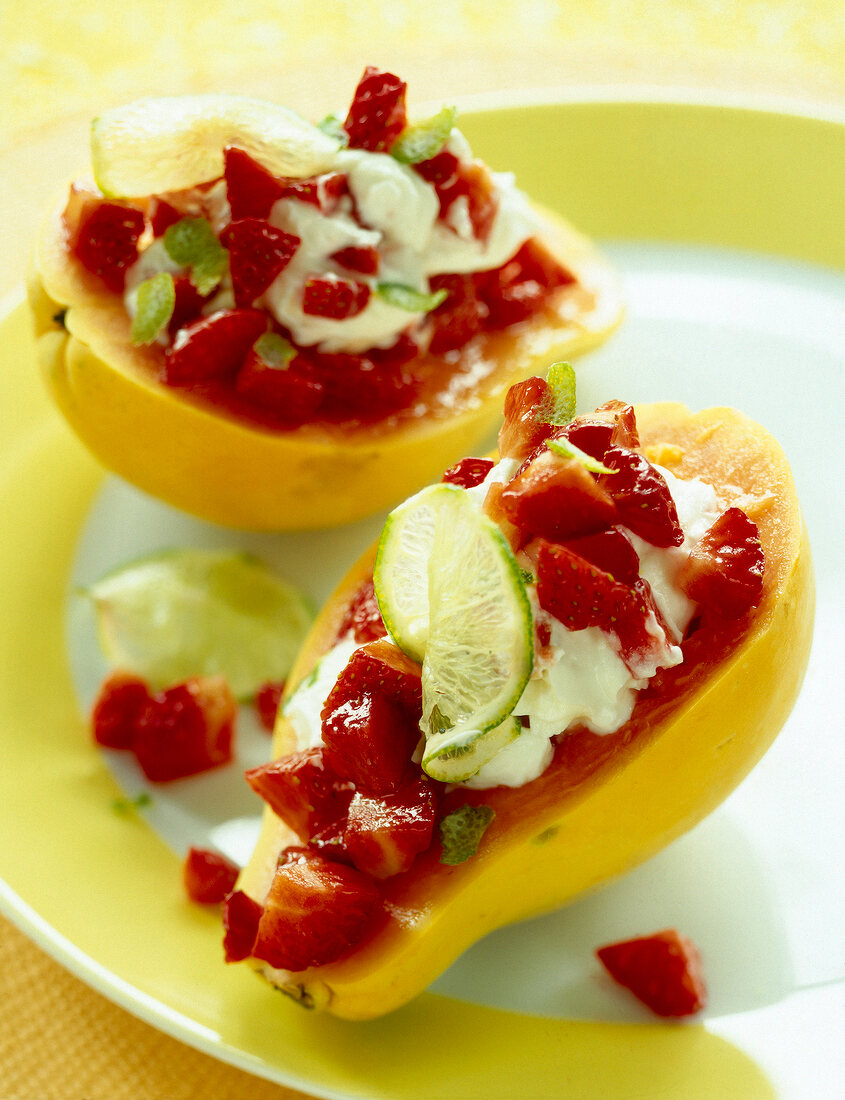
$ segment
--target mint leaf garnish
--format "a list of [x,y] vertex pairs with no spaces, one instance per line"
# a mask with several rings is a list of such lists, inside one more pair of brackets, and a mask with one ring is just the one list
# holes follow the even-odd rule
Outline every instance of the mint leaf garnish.
[[132,343],[136,345],[150,344],[155,341],[159,334],[171,319],[175,304],[175,289],[172,275],[167,272],[160,272],[140,284],[137,294],[136,312],[132,322],[130,335]]
[[552,438],[547,441],[547,446],[550,451],[564,458],[577,460],[587,471],[600,474],[614,474],[619,471],[607,467],[592,456],[577,447],[568,440]]
[[174,262],[191,269],[191,282],[202,296],[210,294],[220,282],[228,269],[228,251],[222,246],[207,220],[200,217],[182,219],[167,228],[164,235],[164,243],[167,253]]
[[558,362],[550,365],[546,378],[550,391],[550,404],[537,415],[539,419],[553,426],[562,427],[569,423],[575,415],[576,403],[576,385],[574,368],[567,362]]
[[481,838],[495,816],[494,810],[487,805],[473,806],[467,804],[448,815],[441,822],[439,828],[441,841],[443,849],[440,862],[447,865],[454,866],[464,862],[476,854]]
[[376,293],[389,305],[412,312],[428,312],[436,308],[447,298],[447,291],[443,288],[433,293],[424,293],[404,284],[389,282],[381,282],[376,285]]
[[407,127],[399,136],[389,150],[391,155],[401,163],[416,164],[430,159],[440,152],[450,136],[458,110],[454,107],[444,107],[439,113],[430,119]]
[[278,333],[268,332],[259,337],[253,346],[256,353],[268,367],[276,369],[285,369],[289,364],[296,354],[296,350],[291,343]]

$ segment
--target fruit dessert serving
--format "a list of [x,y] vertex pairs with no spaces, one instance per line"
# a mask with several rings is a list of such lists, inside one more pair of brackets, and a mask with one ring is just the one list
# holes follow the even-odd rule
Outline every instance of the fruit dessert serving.
[[93,182],[76,182],[42,232],[30,285],[42,364],[53,396],[68,421],[101,462],[151,494],[217,523],[257,529],[295,529],[343,523],[396,503],[461,455],[496,421],[506,387],[556,356],[574,354],[599,342],[620,320],[620,303],[614,276],[586,239],[555,215],[534,209],[509,174],[494,172],[474,158],[449,106],[422,122],[408,123],[405,83],[392,74],[367,68],[345,116],[313,125],[280,106],[240,97],[217,95],[142,100],[102,115],[92,126]]
[[246,772],[248,782],[266,803],[260,839],[224,909],[225,949],[229,961],[246,960],[275,985],[307,1005],[359,1020],[388,1012],[422,991],[467,946],[495,927],[556,908],[649,857],[717,806],[763,754],[785,720],[800,688],[811,642],[814,591],[809,549],[788,462],[765,429],[727,407],[697,412],[672,403],[633,407],[615,399],[586,414],[574,415],[574,375],[566,363],[509,389],[497,458],[465,458],[390,514],[378,545],[353,568],[316,621],[291,674],[276,723],[273,761]]

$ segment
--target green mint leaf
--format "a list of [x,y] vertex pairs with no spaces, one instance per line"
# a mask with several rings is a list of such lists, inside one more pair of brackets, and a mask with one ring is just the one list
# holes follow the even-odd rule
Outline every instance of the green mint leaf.
[[450,136],[458,110],[454,107],[444,107],[439,113],[430,119],[407,127],[399,136],[389,150],[391,155],[401,163],[416,164],[430,159],[440,152]]
[[214,290],[226,273],[228,266],[228,252],[220,243],[207,220],[200,217],[182,219],[167,228],[164,235],[164,243],[167,253],[174,262],[191,269],[191,282],[203,297]]
[[254,350],[266,366],[275,369],[286,369],[289,364],[296,354],[296,350],[291,343],[278,333],[268,332],[259,337],[253,346]]
[[172,275],[167,272],[161,272],[142,282],[138,289],[135,315],[132,322],[130,335],[132,343],[136,345],[143,345],[153,343],[170,320],[175,306],[175,288]]
[[330,114],[317,123],[317,128],[325,134],[339,141],[342,147],[347,147],[349,140],[349,136],[343,127],[343,124],[339,117],[333,114]]
[[575,371],[568,362],[556,362],[549,367],[546,379],[550,389],[550,404],[538,414],[538,419],[557,427],[564,426],[571,421],[575,414],[576,403],[575,396],[576,390]]
[[464,805],[444,818],[441,822],[439,828],[443,851],[439,862],[453,867],[464,862],[476,854],[481,838],[495,816],[493,809],[484,805],[478,806]]
[[433,293],[424,293],[404,284],[389,282],[381,282],[376,285],[376,293],[389,305],[412,312],[428,312],[436,308],[447,298],[447,291],[443,288]]
[[578,461],[585,469],[591,472],[601,474],[616,474],[617,470],[609,468],[576,446],[566,439],[548,439],[547,444],[548,449],[561,457]]
[[152,804],[152,797],[148,792],[144,791],[133,798],[125,797],[120,797],[113,799],[111,806],[114,812],[125,815],[147,807]]

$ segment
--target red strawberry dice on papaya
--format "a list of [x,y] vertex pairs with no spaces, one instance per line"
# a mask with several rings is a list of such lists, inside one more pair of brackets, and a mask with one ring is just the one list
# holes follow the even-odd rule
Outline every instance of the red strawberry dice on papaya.
[[554,436],[566,438],[574,445],[597,460],[601,462],[608,447],[615,446],[631,449],[639,447],[639,438],[633,406],[617,400],[611,400],[599,406],[594,412],[578,416],[563,428],[556,431]]
[[706,1006],[707,994],[698,950],[690,939],[671,929],[648,936],[635,938],[598,948],[596,954],[613,979],[629,990],[655,1013],[663,1017],[679,1018],[697,1013]]
[[429,314],[431,329],[428,349],[432,355],[442,355],[459,348],[463,348],[473,337],[483,329],[488,313],[487,307],[478,297],[472,275],[446,273],[433,275],[429,282],[431,293],[446,290],[446,297],[438,307]]
[[284,182],[276,177],[241,149],[237,147],[226,147],[224,154],[224,173],[227,189],[227,196],[233,220],[250,217],[267,218],[274,203],[282,196],[284,189]]
[[151,698],[136,724],[133,747],[139,764],[149,780],[161,782],[193,775],[227,763],[231,760],[236,710],[236,702],[224,677],[195,677],[158,693]]
[[580,462],[544,451],[515,475],[505,487],[500,498],[501,507],[510,521],[528,536],[538,536],[554,541],[560,541],[599,531],[618,521],[617,511],[612,499]]
[[405,98],[407,85],[393,74],[381,71],[372,66],[367,66],[356,88],[353,100],[343,127],[348,135],[350,147],[364,149],[374,152],[387,152],[407,125]]
[[251,309],[221,310],[178,331],[172,346],[166,350],[163,381],[172,386],[188,386],[218,381],[235,377],[253,344],[267,330],[268,318],[263,311]]
[[104,200],[73,189],[65,215],[71,251],[87,270],[101,279],[108,289],[116,293],[123,293],[126,271],[138,257],[138,241],[144,229],[145,220],[142,211],[127,204]]
[[705,533],[693,548],[679,575],[679,583],[684,592],[704,608],[728,619],[738,618],[758,603],[762,592],[764,558],[756,524],[740,509],[733,506],[724,512]]
[[359,790],[371,795],[384,795],[396,791],[410,772],[412,755],[421,735],[418,726],[401,706],[383,694],[374,694],[364,691],[331,707],[324,707],[322,721],[322,736],[326,759],[337,773],[352,781]]
[[618,527],[611,527],[605,530],[565,541],[565,546],[570,550],[607,573],[611,574],[614,579],[632,587],[639,578],[639,558],[630,540]]
[[436,797],[432,785],[424,779],[420,779],[396,792],[379,798],[369,797],[357,792],[351,803],[344,833],[344,846],[356,867],[378,879],[390,877],[408,870],[417,854],[427,849],[430,843],[436,814]]
[[167,228],[182,219],[182,214],[172,205],[162,198],[154,196],[150,201],[148,217],[153,236],[157,238],[163,236]]
[[306,280],[303,293],[302,308],[305,314],[319,316],[334,320],[344,320],[355,316],[363,310],[369,300],[371,293],[369,285],[357,281],[343,279],[332,274],[324,277],[314,276]]
[[505,398],[503,423],[498,435],[498,449],[501,457],[523,460],[533,452],[549,437],[553,429],[541,418],[550,401],[550,390],[545,380],[537,377],[532,377],[509,388]]
[[101,687],[93,707],[91,720],[94,740],[104,747],[115,749],[131,749],[134,743],[136,726],[151,697],[148,686],[144,680],[130,673],[116,672],[107,678]]
[[681,546],[684,536],[677,515],[677,511],[664,476],[642,455],[623,447],[611,446],[604,454],[601,462],[615,473],[600,475],[599,481],[613,499],[619,514],[619,522],[647,541],[658,547]]
[[380,892],[372,879],[357,870],[315,855],[288,862],[277,868],[261,914],[252,954],[279,970],[299,971],[331,962],[350,951],[365,935],[381,907]]
[[541,244],[532,238],[525,242],[511,259],[499,268],[476,277],[481,298],[489,309],[488,328],[501,328],[524,321],[537,310],[553,289],[573,283],[574,279]]
[[361,645],[385,637],[387,633],[376,598],[372,579],[370,578],[361,585],[354,595],[340,624],[337,637],[342,637],[351,630],[355,641]]
[[248,351],[235,380],[235,391],[261,411],[263,415],[274,422],[287,427],[296,427],[310,420],[321,406],[325,391],[324,384],[314,376],[307,361],[301,356],[295,356],[292,362],[283,364],[269,362],[253,347]]
[[461,460],[445,471],[441,480],[447,483],[454,484],[464,488],[470,488],[482,483],[494,464],[491,459],[467,457]]
[[245,778],[251,787],[302,840],[307,841],[316,833],[344,818],[353,793],[347,784],[341,781],[325,760],[324,749],[317,747],[291,753],[278,759],[245,771]]
[[239,867],[229,859],[217,852],[191,846],[183,864],[183,881],[187,895],[191,900],[201,904],[220,904],[233,889],[239,873]]
[[249,307],[271,284],[291,260],[301,243],[300,238],[284,231],[259,218],[247,217],[230,222],[220,234],[221,243],[228,249],[233,292],[238,307]]
[[377,249],[373,247],[355,246],[347,246],[331,254],[329,258],[339,265],[349,270],[368,275],[375,275],[379,271],[380,257]]
[[263,910],[261,905],[242,891],[235,890],[225,899],[223,908],[224,946],[225,962],[239,962],[251,956],[258,930],[259,922]]

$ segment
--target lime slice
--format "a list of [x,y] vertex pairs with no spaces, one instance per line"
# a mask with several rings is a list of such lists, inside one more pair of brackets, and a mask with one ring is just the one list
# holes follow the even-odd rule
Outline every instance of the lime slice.
[[110,665],[134,672],[158,688],[197,675],[224,674],[237,698],[250,698],[263,682],[285,679],[313,616],[305,597],[252,555],[229,551],[175,550],[155,553],[110,573],[83,592],[94,602],[102,648]]
[[522,725],[519,719],[511,715],[493,729],[484,732],[476,728],[464,728],[450,729],[427,738],[422,760],[422,769],[433,779],[449,783],[463,782],[477,773],[482,766],[491,760],[522,733]]
[[276,104],[249,97],[218,94],[173,97],[147,97],[106,112],[93,121],[91,132],[92,166],[97,185],[106,197],[139,197],[188,188],[223,175],[225,146],[237,145],[275,175],[305,177],[329,170],[340,142],[295,113]]

